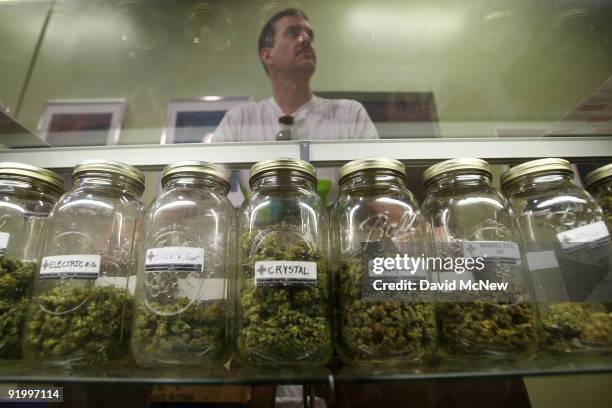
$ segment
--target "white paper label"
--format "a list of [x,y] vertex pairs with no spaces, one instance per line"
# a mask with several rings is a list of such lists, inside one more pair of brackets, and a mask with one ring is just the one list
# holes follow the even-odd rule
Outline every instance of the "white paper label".
[[526,255],[528,267],[530,271],[553,268],[558,268],[559,266],[555,253],[552,249],[547,251],[527,252]]
[[200,272],[203,270],[204,258],[204,249],[193,247],[162,247],[147,249],[145,257],[145,272],[173,271]]
[[68,277],[84,279],[95,279],[99,277],[101,255],[80,255],[69,255],[47,256],[42,259],[40,274],[40,279],[47,279],[64,277]]
[[270,285],[293,286],[309,286],[316,285],[317,281],[317,266],[316,262],[295,261],[257,261],[255,264],[255,286]]
[[6,251],[6,249],[8,245],[9,237],[10,239],[10,234],[5,232],[0,232],[0,255],[4,255]]
[[200,277],[190,276],[186,278],[178,280],[178,293],[179,297],[185,297],[189,299],[196,299],[200,301],[205,301],[227,299],[227,280],[222,278],[211,278],[203,279]]
[[464,256],[472,258],[484,258],[484,262],[496,262],[516,264],[520,264],[521,258],[519,247],[517,243],[509,241],[464,241],[463,246]]
[[594,223],[562,232],[557,234],[557,238],[565,251],[571,251],[586,247],[590,247],[597,246],[606,242],[609,240],[609,232],[604,221],[599,221]]

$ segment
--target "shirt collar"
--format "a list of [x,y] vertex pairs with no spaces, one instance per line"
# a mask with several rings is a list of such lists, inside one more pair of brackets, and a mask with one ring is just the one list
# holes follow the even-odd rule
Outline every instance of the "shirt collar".
[[[295,119],[300,118],[306,114],[316,103],[319,98],[315,94],[306,102],[302,105],[291,115]],[[276,111],[279,116],[285,116],[282,110],[275,100],[274,97],[270,97],[269,100],[271,104]]]

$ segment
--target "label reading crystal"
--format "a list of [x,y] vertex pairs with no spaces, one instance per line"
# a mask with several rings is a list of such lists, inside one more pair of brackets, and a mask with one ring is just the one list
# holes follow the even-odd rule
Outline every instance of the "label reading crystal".
[[555,253],[552,249],[547,251],[527,252],[526,255],[528,267],[530,271],[540,270],[545,269],[558,268],[559,266]]
[[610,237],[609,232],[604,221],[600,221],[563,232],[557,234],[557,238],[565,251],[571,251],[586,247],[594,247],[606,243]]
[[472,258],[484,258],[484,262],[495,262],[515,264],[520,264],[521,258],[519,247],[517,243],[509,241],[464,241],[463,246],[464,256]]
[[67,277],[81,279],[97,279],[99,276],[101,255],[86,255],[80,254],[78,255],[67,255],[47,256],[42,259],[40,273],[40,279],[65,278]]
[[285,286],[314,286],[317,282],[317,266],[316,262],[295,261],[257,261],[255,264],[255,286],[270,286],[274,285]]
[[0,255],[4,255],[6,251],[6,249],[8,245],[9,237],[10,239],[10,234],[5,232],[0,232]]
[[200,272],[203,270],[204,258],[204,249],[193,247],[162,247],[158,248],[151,248],[146,251],[145,260],[145,272],[175,271],[194,272]]

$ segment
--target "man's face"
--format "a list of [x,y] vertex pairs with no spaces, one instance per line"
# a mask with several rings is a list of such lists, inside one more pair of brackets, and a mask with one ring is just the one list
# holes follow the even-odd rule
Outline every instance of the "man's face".
[[262,49],[261,56],[271,75],[280,72],[305,74],[309,76],[314,73],[316,65],[316,56],[313,43],[314,33],[308,21],[298,16],[286,16],[277,21],[275,25],[276,30],[273,47]]

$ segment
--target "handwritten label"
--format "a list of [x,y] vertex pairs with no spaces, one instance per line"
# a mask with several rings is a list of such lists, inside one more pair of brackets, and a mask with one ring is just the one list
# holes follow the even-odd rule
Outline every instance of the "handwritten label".
[[10,239],[10,234],[5,232],[0,232],[0,255],[4,255],[6,251],[6,249],[8,245],[9,237]]
[[257,261],[255,264],[255,286],[313,286],[317,284],[317,266],[316,262],[295,261]]
[[586,247],[595,247],[606,243],[610,237],[609,232],[604,221],[600,221],[563,232],[557,234],[557,238],[565,251],[572,251]]
[[520,264],[521,260],[521,256],[519,247],[517,243],[509,241],[463,241],[463,247],[464,255],[473,258],[480,257],[484,259],[484,262],[497,262],[515,264]]
[[196,272],[200,272],[203,270],[204,258],[204,249],[193,247],[163,247],[159,248],[151,248],[146,251],[145,260],[145,272],[175,271]]
[[40,273],[40,279],[67,278],[67,277],[81,279],[97,279],[99,276],[101,255],[92,255],[80,254],[78,255],[67,255],[47,256],[42,259]]

